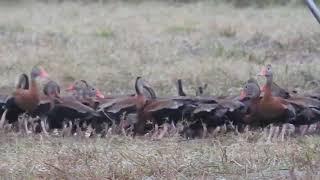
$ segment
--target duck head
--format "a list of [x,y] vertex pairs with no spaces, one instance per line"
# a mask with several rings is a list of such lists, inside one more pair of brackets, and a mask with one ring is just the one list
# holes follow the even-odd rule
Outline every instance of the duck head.
[[104,96],[99,89],[96,88],[90,85],[84,80],[77,80],[79,81],[75,81],[73,84],[69,85],[66,91],[71,91],[77,96],[78,96],[85,97],[83,96],[91,97],[104,98]]
[[74,82],[75,83],[70,84],[66,90],[67,91],[77,91],[85,89],[89,88],[88,87],[88,83],[84,80],[78,80]]
[[50,80],[44,87],[43,92],[45,95],[52,97],[59,97],[60,95],[60,86],[54,81]]
[[87,90],[87,95],[90,97],[96,97],[102,99],[105,97],[99,89],[92,86],[89,86]]
[[141,95],[145,96],[150,99],[155,99],[156,97],[156,95],[151,85],[141,77],[139,75],[136,79],[135,86],[135,88],[137,95]]
[[261,97],[260,96],[260,92],[261,93],[259,85],[253,82],[249,82],[251,83],[246,83],[243,87],[243,88],[240,93],[240,97],[241,99],[248,98],[252,99],[257,98]]
[[34,80],[35,79],[38,77],[44,77],[42,78],[47,77],[48,77],[48,74],[42,67],[36,66],[32,68],[31,74],[30,78]]
[[15,82],[15,87],[18,89],[29,89],[29,80],[28,76],[24,73],[22,74],[20,74],[17,78]]
[[272,71],[272,67],[269,63],[267,66],[262,68],[259,74],[258,73],[259,76],[272,77],[273,73]]

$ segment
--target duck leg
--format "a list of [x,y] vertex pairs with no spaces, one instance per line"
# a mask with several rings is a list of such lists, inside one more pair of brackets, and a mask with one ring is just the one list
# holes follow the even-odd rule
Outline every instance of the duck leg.
[[67,124],[64,120],[63,125],[62,134],[62,138],[63,137],[67,136]]
[[212,131],[213,136],[219,135],[217,134],[221,131],[221,127],[220,126],[216,126],[218,127],[214,128],[213,133]]
[[262,129],[263,131],[263,139],[267,138],[268,136],[268,130],[270,130],[266,127]]
[[174,136],[177,132],[177,129],[175,124],[174,121],[171,121],[171,128],[172,128],[171,132]]
[[273,124],[271,124],[269,134],[267,139],[267,143],[271,143],[272,136],[274,132],[274,128]]
[[93,131],[92,125],[90,124],[89,124],[87,129],[85,133],[85,137],[88,138],[90,137]]
[[307,125],[304,125],[300,126],[301,137],[302,136],[304,136],[305,135],[308,128],[308,126]]
[[320,122],[317,122],[316,125],[316,133],[319,133],[320,129]]
[[158,124],[155,124],[154,131],[151,137],[152,139],[156,139],[154,138],[158,135],[159,129],[159,128]]
[[206,124],[202,122],[203,131],[202,136],[202,138],[208,137],[207,136],[208,133],[207,126]]
[[67,133],[67,136],[71,136],[72,132],[73,125],[72,121],[69,121],[69,125]]
[[75,123],[76,125],[76,131],[75,135],[81,136],[82,134],[81,128],[80,125],[80,120],[78,119],[77,118]]
[[248,133],[250,129],[250,126],[248,125],[246,125],[244,129],[244,133]]
[[284,142],[285,135],[287,128],[287,124],[283,124],[282,126],[281,133],[281,141]]
[[307,133],[308,131],[308,134],[311,134],[315,132],[316,130],[316,124],[313,124],[309,125],[308,129]]
[[223,134],[226,134],[227,132],[227,125],[226,124],[222,124],[224,125],[220,126]]
[[164,123],[163,125],[163,129],[160,133],[158,137],[158,139],[162,139],[167,132],[168,130],[168,123]]
[[23,118],[24,126],[26,134],[30,134],[33,132],[29,130],[28,126],[29,120],[31,117],[27,114],[25,113]]
[[48,135],[48,131],[47,133],[46,125],[47,117],[40,117],[41,130],[47,137]]
[[8,111],[8,109],[6,109],[2,115],[1,117],[0,124],[0,129],[3,129],[4,124],[6,120],[6,115]]
[[236,125],[235,128],[234,134],[237,135],[241,134],[239,132],[239,126]]
[[275,128],[274,135],[273,137],[276,138],[278,138],[280,127],[278,125],[273,128]]

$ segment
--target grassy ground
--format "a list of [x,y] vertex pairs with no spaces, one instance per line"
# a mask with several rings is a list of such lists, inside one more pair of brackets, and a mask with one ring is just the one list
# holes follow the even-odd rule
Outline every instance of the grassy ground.
[[[185,80],[187,93],[193,94],[195,86],[204,83],[209,83],[209,94],[222,94],[237,93],[240,85],[267,63],[272,63],[275,70],[275,80],[284,87],[305,87],[307,82],[318,78],[320,74],[320,66],[317,59],[320,54],[320,39],[319,26],[305,6],[270,7],[262,9],[253,7],[236,9],[229,5],[210,2],[198,2],[185,4],[156,2],[126,3],[117,1],[104,4],[86,4],[67,2],[61,4],[25,3],[0,5],[0,85],[8,85],[12,86],[16,75],[21,72],[29,72],[33,65],[40,64],[51,74],[51,78],[57,81],[63,86],[75,79],[86,79],[96,84],[106,93],[125,93],[133,91],[133,83],[136,76],[141,75],[150,81],[159,95],[175,94],[174,82],[178,78]],[[319,136],[294,138],[284,143],[277,142],[267,145],[258,140],[262,133],[248,134],[237,136],[230,134],[203,140],[183,141],[179,138],[169,138],[159,142],[140,139],[133,139],[114,136],[106,139],[42,138],[38,136],[20,137],[13,134],[0,134],[0,174],[5,178],[13,178],[18,179],[25,176],[29,178],[72,179],[72,177],[90,179],[113,178],[127,179],[188,178],[219,179],[230,178],[238,179],[239,175],[244,179],[292,178],[296,176],[303,178],[310,178],[318,176],[319,164]]]

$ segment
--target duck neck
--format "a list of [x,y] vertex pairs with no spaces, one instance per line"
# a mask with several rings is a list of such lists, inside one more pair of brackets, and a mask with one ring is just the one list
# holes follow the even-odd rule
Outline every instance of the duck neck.
[[30,93],[36,96],[40,95],[39,94],[38,91],[38,87],[37,83],[36,78],[31,76],[30,85],[29,89]]
[[178,90],[178,95],[181,96],[186,96],[186,94],[184,92],[182,85],[182,81],[180,80],[178,80],[178,85],[177,83],[178,88],[177,86]]
[[265,100],[266,98],[270,98],[272,97],[271,86],[272,88],[273,77],[274,76],[270,75],[266,77],[266,81],[265,92],[264,96]]
[[141,79],[137,79],[135,83],[136,96],[137,95],[138,96],[142,95],[143,88],[141,83],[140,80]]

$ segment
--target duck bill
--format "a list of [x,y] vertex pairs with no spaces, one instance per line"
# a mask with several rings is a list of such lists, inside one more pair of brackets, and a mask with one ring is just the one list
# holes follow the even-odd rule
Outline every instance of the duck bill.
[[260,86],[260,90],[261,92],[265,92],[266,86],[264,85],[262,86]]
[[75,88],[73,84],[72,84],[70,85],[69,85],[67,89],[66,90],[66,91],[70,91],[75,90]]
[[96,90],[96,97],[101,98],[102,99],[106,97],[101,93],[101,91],[100,90]]
[[49,76],[47,72],[43,69],[41,69],[41,71],[40,76],[44,78]]
[[259,74],[258,72],[258,76],[266,76],[267,74],[267,68],[262,68],[260,72]]
[[241,90],[240,94],[240,98],[243,99],[247,96],[247,93],[243,90]]

